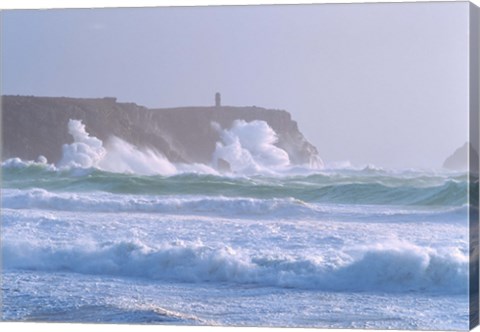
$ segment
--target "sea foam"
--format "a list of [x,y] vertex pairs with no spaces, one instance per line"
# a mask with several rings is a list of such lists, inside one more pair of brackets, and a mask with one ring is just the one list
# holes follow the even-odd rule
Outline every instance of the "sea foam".
[[431,248],[418,247],[410,243],[379,245],[358,250],[345,262],[334,265],[324,263],[321,256],[288,256],[280,253],[264,252],[249,252],[227,246],[217,248],[197,243],[189,243],[179,242],[166,244],[153,248],[136,241],[109,242],[96,244],[85,243],[63,246],[36,245],[31,243],[9,240],[4,245],[4,268],[49,271],[59,271],[101,275],[123,276],[192,283],[199,282],[251,284],[264,286],[322,290],[340,292],[349,291],[397,292],[414,291],[459,294],[467,291],[468,269],[468,256],[456,250],[440,252]]
[[264,121],[257,120],[250,122],[242,120],[235,120],[230,129],[221,129],[217,123],[211,124],[216,128],[220,138],[213,154],[212,166],[199,164],[175,164],[171,162],[161,153],[155,150],[147,148],[140,148],[129,143],[116,136],[111,136],[106,143],[88,133],[84,124],[79,120],[70,119],[68,125],[68,131],[75,141],[70,144],[64,144],[62,158],[57,166],[61,168],[94,168],[117,173],[130,173],[142,175],[152,175],[159,174],[167,176],[186,172],[212,174],[218,174],[215,169],[219,169],[219,159],[229,164],[229,172],[236,174],[245,174],[260,173],[269,174],[276,171],[287,170],[290,165],[290,160],[287,152],[275,146],[278,138],[274,130]]
[[34,209],[56,211],[118,213],[122,212],[139,213],[183,214],[202,215],[211,215],[228,216],[238,218],[264,217],[289,218],[313,218],[321,215],[322,209],[293,198],[279,198],[259,199],[246,197],[171,196],[118,195],[98,192],[92,193],[60,193],[50,192],[43,189],[19,190],[12,190],[8,189],[3,191],[2,208],[11,209]]
[[80,120],[74,120],[70,119],[68,123],[68,131],[75,141],[71,144],[64,144],[62,150],[63,156],[59,163],[59,167],[82,167],[84,168],[95,167],[99,164],[101,160],[105,158],[106,150],[103,146],[103,142],[98,138],[90,136],[88,132],[86,131],[85,126]]
[[228,162],[231,171],[238,173],[255,173],[284,168],[290,165],[289,155],[286,151],[274,145],[277,142],[278,138],[274,130],[264,121],[255,120],[251,122],[247,122],[243,120],[235,120],[230,129],[221,129],[217,123],[212,124],[220,135],[221,141],[217,142],[213,158],[214,165],[218,167],[219,159]]
[[86,129],[84,124],[79,120],[70,119],[68,125],[68,130],[74,140],[73,144],[63,144],[63,155],[61,160],[58,165],[61,168],[71,167],[90,168],[98,168],[107,171],[118,173],[131,173],[147,175],[158,174],[172,175],[176,173],[176,167],[171,163],[160,153],[151,149],[140,149],[125,141],[117,137],[112,136],[105,147],[102,141],[94,136],[90,136]]

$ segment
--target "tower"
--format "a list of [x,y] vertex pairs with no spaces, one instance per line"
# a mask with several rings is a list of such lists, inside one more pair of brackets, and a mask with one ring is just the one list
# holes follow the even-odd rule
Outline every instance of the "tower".
[[221,95],[218,91],[215,95],[215,106],[217,107],[221,107]]

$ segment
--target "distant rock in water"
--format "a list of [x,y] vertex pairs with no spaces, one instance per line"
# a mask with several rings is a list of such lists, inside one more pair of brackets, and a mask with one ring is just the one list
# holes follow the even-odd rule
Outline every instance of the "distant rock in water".
[[[220,133],[211,123],[216,123],[223,129],[229,129],[236,120],[244,120],[248,122],[256,120],[264,121],[274,130],[278,137],[274,145],[287,152],[291,164],[321,166],[322,162],[316,148],[305,139],[288,112],[281,110],[273,110],[256,107],[237,107],[227,106],[205,107],[184,107],[164,109],[150,109],[131,103],[118,103],[115,98],[84,99],[60,97],[2,96],[2,159],[17,157],[27,160],[35,160],[41,155],[46,157],[49,162],[56,163],[62,159],[62,144],[72,143],[72,138],[68,131],[68,123],[70,119],[81,120],[90,134],[105,142],[113,136],[118,137],[137,147],[152,149],[161,153],[173,163],[199,163],[210,164],[216,148],[216,143],[220,141]],[[220,167],[229,168],[228,162],[222,161]]]
[[[478,161],[478,154],[467,141],[465,144],[456,150],[455,150],[453,154],[447,158],[443,164],[443,168],[454,170],[464,170],[464,171],[469,169],[469,152],[472,161]],[[479,167],[475,165],[471,165],[471,167]]]

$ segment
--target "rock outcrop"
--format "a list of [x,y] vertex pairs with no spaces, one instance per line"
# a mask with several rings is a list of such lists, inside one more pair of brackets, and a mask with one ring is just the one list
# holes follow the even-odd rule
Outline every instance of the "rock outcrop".
[[2,96],[2,159],[17,157],[27,160],[34,160],[40,155],[45,156],[50,162],[57,163],[61,157],[63,144],[72,142],[72,138],[68,133],[67,124],[70,119],[82,120],[90,134],[104,141],[114,135],[136,146],[154,149],[162,153],[172,162],[211,164],[212,156],[220,134],[212,127],[212,122],[216,122],[223,128],[229,128],[235,119],[242,119],[246,121],[263,120],[278,134],[278,141],[275,145],[289,153],[291,164],[322,164],[317,149],[305,139],[288,112],[281,110],[271,110],[258,107],[234,107],[230,106],[204,107],[188,107],[164,109],[151,109],[131,103],[118,103],[115,98],[87,99],[55,97],[13,96]]
[[[452,155],[451,155],[445,160],[443,164],[443,168],[454,170],[464,171],[469,169],[469,167],[474,169],[478,169],[478,154],[472,146],[467,141],[465,144],[454,151]],[[470,165],[468,164],[470,159]]]

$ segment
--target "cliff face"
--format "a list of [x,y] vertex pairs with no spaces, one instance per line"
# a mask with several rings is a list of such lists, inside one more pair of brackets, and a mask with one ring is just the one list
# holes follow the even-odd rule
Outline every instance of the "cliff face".
[[61,157],[63,144],[73,142],[67,127],[69,119],[82,120],[90,134],[104,141],[113,135],[139,147],[152,148],[162,153],[172,162],[197,163],[210,164],[216,143],[220,140],[219,133],[211,126],[212,122],[217,122],[223,128],[230,128],[234,120],[241,119],[246,121],[263,120],[278,134],[277,145],[288,153],[292,164],[310,164],[321,163],[317,150],[313,145],[306,141],[288,112],[254,107],[192,107],[165,109],[150,109],[131,103],[118,103],[115,98],[90,99],[14,96],[2,96],[2,159],[17,157],[32,161],[42,154],[51,162],[58,162]]

